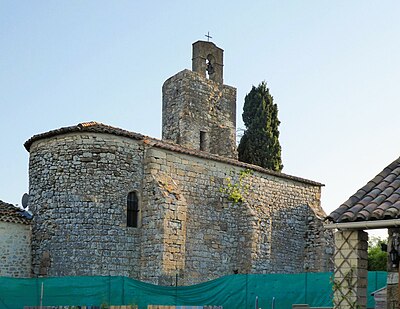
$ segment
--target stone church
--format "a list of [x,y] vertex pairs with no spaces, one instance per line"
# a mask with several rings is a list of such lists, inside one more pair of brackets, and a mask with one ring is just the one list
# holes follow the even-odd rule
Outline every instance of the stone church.
[[[66,276],[121,275],[160,285],[185,285],[198,283],[235,273],[281,273],[314,272],[331,270],[332,234],[323,228],[324,212],[320,205],[321,183],[265,169],[238,161],[236,150],[236,88],[223,84],[223,51],[212,42],[198,41],[193,44],[192,70],[183,70],[165,81],[162,90],[162,140],[153,138],[96,122],[86,122],[36,135],[24,143],[29,155],[29,206],[32,212],[30,243],[31,269],[29,276]],[[241,195],[239,200],[232,200],[232,194]]]

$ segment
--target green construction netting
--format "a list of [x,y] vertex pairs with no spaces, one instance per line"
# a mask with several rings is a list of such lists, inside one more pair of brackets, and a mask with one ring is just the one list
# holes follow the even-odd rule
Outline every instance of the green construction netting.
[[[332,273],[303,273],[301,274],[273,274],[231,275],[197,285],[178,287],[167,287],[152,285],[124,277],[69,277],[20,279],[0,277],[0,308],[9,309],[20,309],[24,306],[39,306],[40,302],[42,286],[43,290],[42,306],[90,306],[106,304],[111,305],[138,305],[140,309],[147,308],[147,304],[160,305],[172,305],[203,306],[210,305],[221,306],[225,309],[253,309],[258,297],[258,307],[264,309],[271,308],[274,301],[274,308],[285,309],[291,309],[292,304],[306,303],[311,306],[332,307],[332,290],[331,281]],[[386,285],[386,272],[368,272],[368,307],[374,307],[374,302],[370,293]]]

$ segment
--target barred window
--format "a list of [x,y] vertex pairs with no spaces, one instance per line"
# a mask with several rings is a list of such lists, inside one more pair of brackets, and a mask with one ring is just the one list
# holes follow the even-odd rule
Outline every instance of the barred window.
[[127,226],[130,227],[138,227],[139,211],[138,199],[137,194],[136,192],[131,192],[128,194],[127,201]]

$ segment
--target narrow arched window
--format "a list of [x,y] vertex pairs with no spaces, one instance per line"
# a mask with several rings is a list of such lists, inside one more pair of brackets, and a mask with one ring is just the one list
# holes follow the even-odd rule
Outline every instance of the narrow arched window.
[[131,192],[128,194],[127,201],[127,226],[130,227],[138,227],[139,211],[138,199],[137,194],[136,192]]
[[215,61],[215,57],[211,54],[209,54],[206,59],[206,78],[210,79],[209,78],[215,73],[215,66],[214,68]]

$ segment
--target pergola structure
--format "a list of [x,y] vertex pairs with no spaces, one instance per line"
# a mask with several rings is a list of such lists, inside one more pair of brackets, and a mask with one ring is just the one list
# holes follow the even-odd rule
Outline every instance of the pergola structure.
[[373,229],[388,229],[389,234],[388,249],[389,255],[387,289],[387,308],[399,308],[399,282],[398,268],[400,252],[400,157],[388,166],[373,179],[360,189],[344,203],[327,217],[327,223],[325,227],[329,229],[336,229],[335,235],[335,246],[334,263],[335,267],[333,284],[334,290],[334,307],[342,309],[353,308],[365,309],[367,305],[367,297],[368,235],[364,230]]

